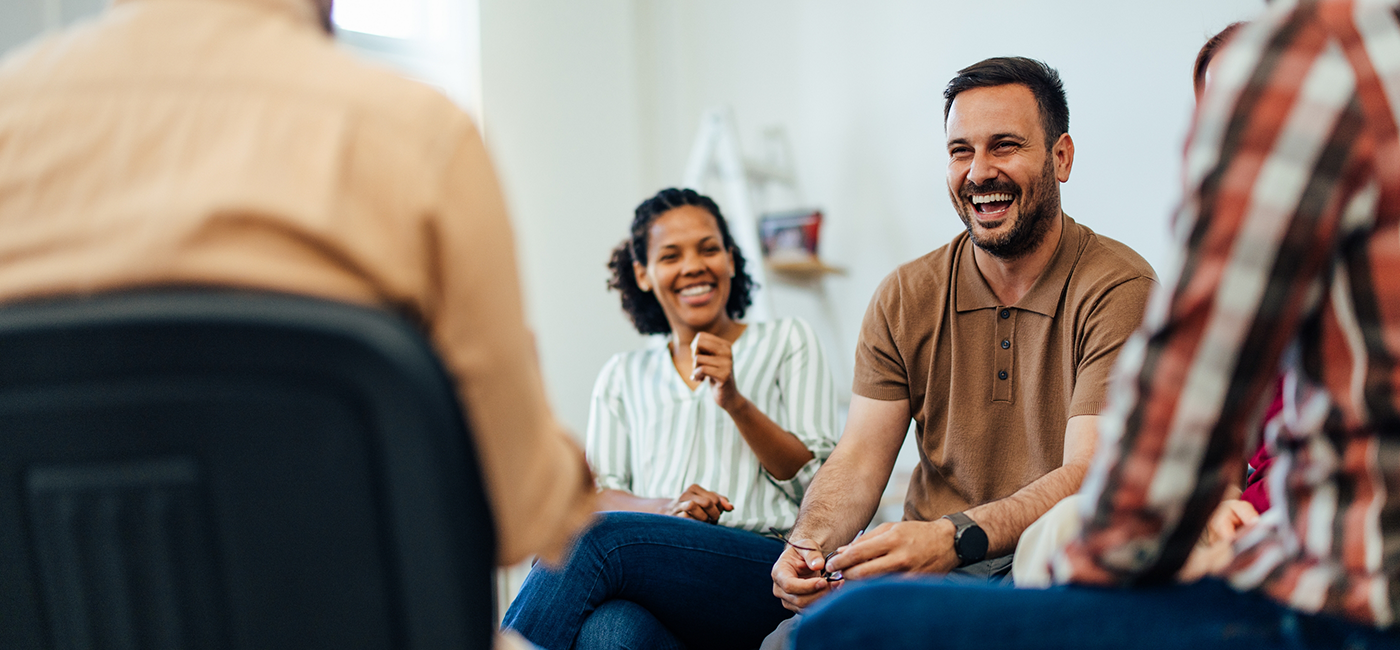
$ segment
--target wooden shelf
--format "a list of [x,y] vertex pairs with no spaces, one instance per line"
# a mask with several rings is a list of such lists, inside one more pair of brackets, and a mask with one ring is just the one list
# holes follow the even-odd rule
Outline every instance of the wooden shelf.
[[837,274],[844,275],[847,271],[843,268],[830,266],[815,257],[808,259],[791,259],[776,261],[767,261],[766,264],[768,269],[774,272],[792,276],[809,277],[827,274]]

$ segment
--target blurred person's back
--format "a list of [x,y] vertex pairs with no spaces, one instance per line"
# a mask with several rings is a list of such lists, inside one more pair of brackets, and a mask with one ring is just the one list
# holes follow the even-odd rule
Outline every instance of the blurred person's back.
[[500,562],[514,562],[533,552],[554,553],[588,516],[591,481],[581,454],[553,418],[544,398],[530,336],[523,323],[512,238],[493,170],[470,118],[433,90],[359,63],[333,45],[312,0],[118,0],[100,20],[22,47],[0,62],[0,301],[163,285],[237,286],[295,293],[394,308],[424,326],[457,381],[480,448],[497,524]]
[[441,170],[469,125],[467,118],[431,90],[354,63],[322,33],[301,23],[315,19],[308,0],[118,0],[104,19],[22,48],[0,64],[0,285],[0,295],[10,297],[168,281],[250,284],[299,292],[313,285],[317,294],[362,302],[383,301],[411,305],[423,278],[426,233],[405,223],[405,215],[426,216],[444,178],[424,175],[425,165]]

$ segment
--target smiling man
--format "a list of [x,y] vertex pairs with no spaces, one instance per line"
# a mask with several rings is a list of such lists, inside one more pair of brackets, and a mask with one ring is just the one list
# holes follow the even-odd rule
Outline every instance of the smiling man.
[[[1093,452],[1106,381],[1118,351],[1139,322],[1155,279],[1150,266],[1132,250],[1075,222],[1062,212],[1058,185],[1069,179],[1075,157],[1064,91],[1057,72],[1040,62],[1022,58],[995,58],[962,70],[945,88],[949,195],[967,230],[945,246],[898,268],[880,285],[866,313],[858,345],[852,404],[843,438],[809,489],[791,539],[812,552],[789,547],[773,567],[774,591],[789,609],[802,610],[842,583],[829,580],[837,572],[849,581],[896,572],[959,573],[988,577],[1006,574],[1020,532],[1061,498],[1077,491]],[[912,418],[920,456],[909,486],[903,522],[884,524],[851,541],[872,517]]]

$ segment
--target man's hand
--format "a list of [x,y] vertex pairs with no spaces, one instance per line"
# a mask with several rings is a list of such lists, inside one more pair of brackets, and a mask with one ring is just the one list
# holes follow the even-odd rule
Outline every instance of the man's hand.
[[954,524],[944,519],[931,522],[906,521],[882,524],[850,544],[837,549],[837,553],[829,561],[827,569],[833,572],[840,571],[843,577],[849,579],[867,578],[895,572],[930,573],[945,573],[959,566],[959,561],[953,546]]
[[799,611],[831,591],[840,582],[828,582],[822,574],[826,566],[823,556],[831,548],[812,538],[831,538],[830,545],[852,538],[874,514],[909,426],[910,416],[908,400],[886,401],[855,395],[852,399],[845,431],[841,440],[808,488],[790,542],[815,550],[807,551],[786,548],[773,567],[771,574],[774,584],[773,592],[788,610]]
[[1231,544],[1238,536],[1240,531],[1245,527],[1253,524],[1261,517],[1250,502],[1234,499],[1229,499],[1221,502],[1209,520],[1201,541],[1202,544],[1211,545],[1223,541]]
[[1213,514],[1201,536],[1182,568],[1178,571],[1177,580],[1182,583],[1194,582],[1208,575],[1218,575],[1234,558],[1233,543],[1243,529],[1259,520],[1259,514],[1249,502],[1234,499],[1222,501]]
[[719,522],[720,515],[724,512],[731,511],[735,508],[726,497],[706,489],[696,484],[692,484],[678,497],[667,505],[662,513],[714,524]]
[[[784,607],[795,612],[800,611],[831,591],[835,583],[830,582],[822,575],[825,564],[823,555],[819,551],[801,550],[788,545],[772,568],[771,575],[774,584],[772,593],[781,600]],[[793,540],[793,543],[810,548],[817,548],[815,543],[805,539]]]

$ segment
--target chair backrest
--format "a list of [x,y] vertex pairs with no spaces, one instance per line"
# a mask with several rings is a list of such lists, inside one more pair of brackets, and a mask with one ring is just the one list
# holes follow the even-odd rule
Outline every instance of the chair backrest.
[[494,529],[474,448],[448,378],[425,339],[405,321],[387,312],[280,294],[192,290],[126,293],[0,307],[0,648],[121,649],[489,648],[494,632]]

